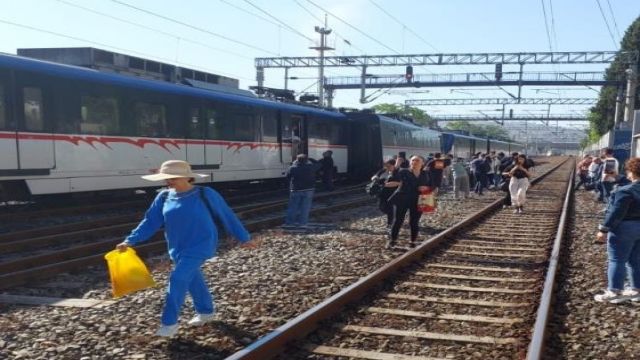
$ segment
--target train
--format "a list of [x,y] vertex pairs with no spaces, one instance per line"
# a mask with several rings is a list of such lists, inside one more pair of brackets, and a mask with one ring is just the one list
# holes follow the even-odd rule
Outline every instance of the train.
[[47,195],[125,190],[148,189],[158,185],[142,180],[139,176],[154,173],[164,160],[181,159],[191,163],[195,171],[208,175],[197,182],[210,183],[256,182],[282,179],[285,171],[297,154],[304,153],[319,159],[324,151],[331,150],[338,174],[355,178],[367,178],[380,167],[385,159],[402,152],[408,155],[441,152],[467,158],[476,152],[495,151],[522,151],[522,145],[427,129],[410,121],[364,111],[340,111],[259,98],[248,91],[227,92],[188,84],[147,79],[14,55],[0,54],[0,201],[22,200]]

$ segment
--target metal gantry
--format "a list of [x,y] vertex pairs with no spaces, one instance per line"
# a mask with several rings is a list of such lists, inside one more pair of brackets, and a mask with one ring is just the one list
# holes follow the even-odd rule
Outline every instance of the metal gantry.
[[[339,56],[325,57],[323,66],[334,67],[361,66],[395,66],[442,65],[515,64],[519,65],[532,64],[585,64],[610,63],[617,57],[624,63],[632,64],[638,62],[638,53],[621,51],[590,51],[586,52],[533,52],[511,53],[459,53],[437,54],[389,55]],[[321,66],[321,59],[317,57],[266,57],[255,59],[255,65],[258,70],[268,68],[305,68]]]
[[504,117],[500,115],[481,115],[465,114],[463,115],[454,115],[432,116],[431,118],[436,121],[440,122],[463,121],[493,121],[497,122],[506,121],[540,121],[544,122],[555,121],[588,121],[586,115],[571,114],[529,115],[521,115]]
[[623,79],[607,79],[604,72],[564,72],[513,72],[503,73],[502,78],[497,80],[494,73],[462,73],[440,74],[427,74],[415,75],[410,82],[406,80],[404,75],[374,75],[362,77],[358,76],[343,76],[326,78],[324,85],[327,90],[352,89],[360,89],[363,85],[367,88],[445,87],[460,86],[470,87],[477,86],[527,86],[531,85],[544,86],[593,86],[616,85],[622,84]]
[[431,106],[454,105],[524,105],[592,105],[596,103],[598,99],[596,98],[523,98],[519,99],[509,98],[452,98],[448,99],[415,99],[405,100],[405,106]]

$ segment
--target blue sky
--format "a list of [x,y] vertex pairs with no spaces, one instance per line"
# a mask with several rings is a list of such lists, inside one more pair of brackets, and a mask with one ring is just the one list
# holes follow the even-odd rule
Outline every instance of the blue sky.
[[[154,59],[239,78],[242,89],[255,84],[254,58],[266,56],[312,56],[317,53],[309,48],[319,38],[314,28],[325,15],[321,7],[354,27],[349,27],[332,15],[328,15],[328,24],[334,31],[328,43],[337,49],[329,55],[416,53],[508,52],[557,51],[616,50],[621,36],[629,25],[640,13],[640,0],[372,0],[185,0],[180,2],[165,0],[0,0],[0,16],[0,52],[15,53],[16,48],[92,46]],[[395,90],[372,103],[364,105],[358,103],[359,91],[342,91],[337,93],[335,104],[339,106],[364,107],[381,102],[402,102],[409,98],[505,97],[505,93],[498,89],[422,89],[430,92],[401,94]],[[573,90],[529,89],[523,94],[527,97],[557,96],[592,97],[597,93],[584,87]],[[301,79],[290,81],[290,87],[299,91],[306,88],[315,92],[316,69],[294,70],[290,75]],[[493,71],[492,67],[441,67],[415,68],[415,74],[478,71]],[[569,70],[574,71],[601,70],[603,65],[582,66],[576,65],[540,68],[528,67],[529,71]],[[283,87],[283,73],[278,70],[267,70],[266,86]],[[171,22],[123,5],[127,4],[187,23],[206,32]],[[434,114],[472,112],[478,109],[440,107],[427,109]],[[358,69],[330,69],[326,76],[357,75]],[[393,74],[403,73],[404,68],[376,68],[371,72]],[[555,108],[556,112],[584,111],[585,106]],[[77,38],[73,39],[28,29],[24,25]],[[546,107],[527,107],[528,112],[544,111]],[[598,5],[599,3],[611,29],[610,35]],[[543,5],[551,33],[547,37]],[[274,18],[282,21],[299,33],[279,24]],[[381,8],[399,21],[402,25],[383,12]],[[495,111],[495,106],[489,106],[486,111]],[[516,70],[505,66],[504,71]],[[353,28],[371,36],[366,37]]]

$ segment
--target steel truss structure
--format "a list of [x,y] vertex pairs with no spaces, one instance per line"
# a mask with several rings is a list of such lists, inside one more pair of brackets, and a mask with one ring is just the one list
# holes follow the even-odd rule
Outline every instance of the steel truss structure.
[[336,56],[324,57],[324,63],[317,57],[268,57],[255,59],[255,65],[257,69],[274,68],[304,68],[324,66],[330,67],[363,66],[392,66],[445,65],[512,64],[522,65],[529,64],[582,64],[611,63],[618,56],[623,63],[632,64],[638,62],[638,52],[590,51],[588,52],[533,52],[511,53],[460,53],[438,54],[392,55]]
[[508,121],[540,121],[544,123],[547,123],[551,121],[574,121],[572,122],[581,121],[588,121],[587,117],[574,114],[564,114],[556,115],[552,114],[548,115],[521,115],[510,117],[511,116],[503,117],[502,115],[498,116],[488,115],[470,115],[467,114],[463,115],[455,115],[433,116],[431,118],[436,121],[440,122],[463,121],[493,121],[497,122]]
[[519,99],[513,98],[454,98],[452,99],[417,99],[405,100],[405,106],[432,106],[455,105],[509,105],[513,104],[526,105],[592,105],[597,103],[598,98],[523,98]]
[[531,85],[546,86],[619,86],[624,81],[623,79],[607,80],[604,72],[508,72],[503,74],[500,80],[495,80],[495,73],[464,73],[442,74],[428,74],[416,75],[411,81],[407,81],[404,75],[379,75],[362,77],[358,76],[346,77],[332,77],[325,80],[324,87],[329,90],[352,89],[371,88],[448,87],[462,86],[466,87],[479,86],[527,86]]

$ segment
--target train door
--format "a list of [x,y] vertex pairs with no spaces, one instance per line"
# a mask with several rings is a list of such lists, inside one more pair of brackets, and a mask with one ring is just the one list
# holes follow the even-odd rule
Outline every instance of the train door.
[[47,170],[55,167],[55,161],[54,138],[52,132],[52,123],[53,107],[50,89],[44,81],[38,81],[27,76],[23,76],[16,80],[15,104],[16,108],[14,112],[18,118],[17,140],[18,146],[18,165],[21,170]]
[[299,154],[308,154],[307,125],[304,116],[296,114],[284,114],[281,125],[282,127],[283,161],[287,164],[295,160],[296,156]]
[[17,132],[16,123],[13,119],[12,112],[9,105],[11,104],[9,75],[7,73],[0,71],[0,170],[7,170],[12,169],[14,170],[18,168],[17,141]]

